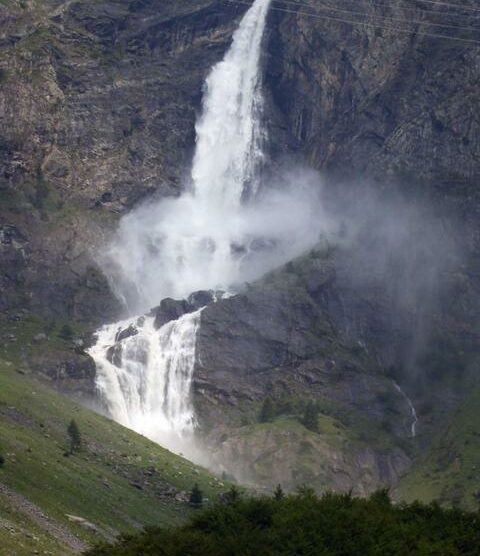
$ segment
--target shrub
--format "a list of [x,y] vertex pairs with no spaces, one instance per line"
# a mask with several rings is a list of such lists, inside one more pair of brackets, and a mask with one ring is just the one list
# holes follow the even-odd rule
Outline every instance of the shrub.
[[225,503],[230,504],[234,504],[240,500],[241,496],[240,490],[234,485],[233,484],[228,492],[224,494],[223,499]]
[[282,397],[276,404],[276,415],[290,415],[295,412],[295,406],[294,402],[290,399],[286,397]]
[[72,339],[74,334],[73,330],[70,325],[66,324],[60,329],[60,330],[58,334],[59,337],[67,341],[69,341]]
[[45,332],[47,335],[51,335],[54,331],[56,327],[56,323],[55,319],[51,319],[47,321],[45,328]]
[[251,424],[251,422],[250,418],[246,415],[242,415],[240,421],[240,426],[247,426]]
[[3,455],[0,455],[0,468],[2,468],[5,464],[5,459]]
[[319,415],[318,409],[315,403],[309,402],[306,407],[304,414],[300,422],[309,430],[313,432],[319,432],[318,423],[318,413]]
[[283,499],[285,495],[284,494],[283,490],[280,484],[278,484],[274,492],[274,496],[275,500],[279,500]]
[[72,419],[67,429],[68,434],[70,439],[70,453],[72,454],[75,452],[80,450],[82,444],[80,432],[77,424],[74,419]]
[[200,508],[203,504],[203,494],[198,485],[199,484],[195,484],[190,494],[189,501],[190,505],[196,508]]
[[275,405],[271,398],[266,398],[263,403],[259,416],[259,422],[264,423],[273,421],[276,415]]

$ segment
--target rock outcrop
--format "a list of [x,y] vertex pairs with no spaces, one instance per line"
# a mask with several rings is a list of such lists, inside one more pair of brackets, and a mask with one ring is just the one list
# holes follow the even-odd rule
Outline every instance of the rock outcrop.
[[[412,442],[412,429],[425,446],[448,412],[453,412],[469,394],[477,369],[478,345],[473,341],[479,308],[471,290],[459,290],[464,279],[437,249],[434,260],[423,252],[422,240],[406,254],[400,247],[393,251],[384,236],[388,262],[383,266],[369,256],[370,240],[376,233],[359,234],[357,242],[319,248],[254,283],[243,292],[208,306],[202,313],[197,339],[197,367],[194,377],[195,404],[207,442],[214,445],[212,453],[242,480],[273,486],[279,482],[292,489],[306,480],[320,489],[331,487],[363,493],[387,484],[396,484],[412,465],[404,447]],[[299,425],[299,400],[310,400],[317,404],[321,415],[320,431],[313,434]],[[278,415],[271,425],[262,422],[260,405],[270,397]],[[455,320],[459,306],[469,304],[472,310],[463,312],[461,328]],[[417,249],[425,258],[421,263],[415,253]]]
[[176,320],[185,314],[192,313],[213,303],[215,299],[221,297],[221,292],[205,291],[193,292],[187,299],[176,300],[169,298],[162,300],[159,306],[153,309],[151,313],[155,318],[154,325],[157,330],[167,323],[173,320]]

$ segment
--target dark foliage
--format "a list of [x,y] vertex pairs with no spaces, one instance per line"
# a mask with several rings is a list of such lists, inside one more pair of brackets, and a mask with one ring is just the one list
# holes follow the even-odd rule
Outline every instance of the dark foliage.
[[280,500],[284,498],[285,495],[283,490],[280,484],[278,484],[274,492],[274,497],[276,500]]
[[175,529],[151,528],[140,534],[124,537],[115,545],[98,547],[88,552],[89,556],[246,556],[252,555],[277,556],[309,555],[315,556],[477,556],[480,552],[480,515],[456,510],[446,510],[434,504],[426,505],[418,503],[396,506],[391,503],[385,490],[375,494],[369,499],[357,499],[349,495],[328,494],[319,499],[310,489],[304,488],[298,495],[279,498],[242,498],[231,504],[214,506],[195,515],[188,525]]
[[260,413],[259,418],[259,422],[263,423],[273,421],[276,415],[276,411],[275,406],[271,398],[266,398],[263,403]]
[[222,498],[222,501],[227,504],[234,504],[238,502],[241,496],[241,493],[239,489],[234,485],[232,485],[229,491],[224,494]]
[[65,324],[60,330],[58,336],[63,339],[67,341],[68,341],[72,340],[74,333],[71,327],[67,324]]
[[0,455],[0,468],[4,466],[5,464],[5,459],[3,455]]
[[68,434],[70,439],[70,453],[72,454],[75,452],[80,450],[82,444],[80,432],[78,426],[73,418],[67,429]]
[[301,420],[302,424],[308,429],[314,432],[318,432],[318,418],[319,412],[317,407],[315,403],[309,402],[306,407],[304,414]]
[[195,484],[190,494],[189,501],[190,505],[194,507],[199,508],[203,505],[203,494],[198,485],[199,484]]

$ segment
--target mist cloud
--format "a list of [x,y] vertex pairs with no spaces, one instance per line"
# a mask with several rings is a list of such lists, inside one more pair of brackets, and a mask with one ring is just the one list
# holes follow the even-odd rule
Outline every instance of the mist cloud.
[[322,208],[318,175],[314,180],[313,174],[299,171],[296,176],[286,176],[282,184],[265,184],[256,197],[240,205],[224,203],[219,199],[215,202],[202,203],[189,192],[177,199],[165,199],[144,204],[122,219],[114,238],[101,255],[101,265],[114,290],[132,313],[144,312],[165,297],[182,298],[199,289],[237,290],[244,282],[254,280],[266,272],[288,261],[314,246],[327,228],[328,219]]

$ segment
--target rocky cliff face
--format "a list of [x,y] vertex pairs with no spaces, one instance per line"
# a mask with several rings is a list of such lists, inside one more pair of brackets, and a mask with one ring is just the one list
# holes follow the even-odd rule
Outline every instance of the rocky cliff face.
[[[441,191],[455,192],[478,181],[480,170],[477,154],[479,147],[479,124],[476,117],[478,102],[476,91],[480,71],[478,53],[474,45],[438,37],[444,35],[460,39],[479,40],[479,33],[459,30],[458,26],[473,26],[470,11],[456,10],[457,18],[444,13],[456,11],[440,6],[423,6],[414,11],[408,4],[373,5],[365,1],[356,2],[352,14],[322,9],[314,2],[307,2],[298,7],[299,14],[272,11],[267,74],[273,101],[288,131],[289,142],[308,157],[309,162],[317,167],[357,181],[362,178],[375,179],[384,184],[388,180],[400,180],[416,187],[423,183],[433,184]],[[368,22],[366,27],[322,18],[322,16]],[[395,26],[389,30],[372,27],[374,22],[384,27]],[[398,29],[411,29],[412,33],[400,33]],[[353,16],[362,12],[369,17]],[[464,1],[465,7],[474,5]]]
[[[466,253],[467,276],[477,275],[480,245],[478,227],[480,162],[478,158],[480,130],[477,116],[479,101],[476,92],[480,76],[479,55],[474,43],[460,42],[480,39],[470,9],[474,4],[466,0],[455,10],[439,5],[413,7],[397,3],[377,5],[361,1],[347,8],[369,16],[353,15],[332,4],[333,12],[320,8],[313,2],[306,1],[296,8],[290,5],[286,11],[272,11],[266,63],[267,84],[270,94],[272,157],[295,153],[319,170],[333,189],[342,181],[360,190],[368,183],[383,191],[393,184],[415,198],[428,198],[444,209],[444,217],[461,220],[462,245],[458,248]],[[368,22],[365,26],[341,22],[337,19]],[[471,284],[478,288],[476,278]],[[385,28],[375,28],[373,22]],[[399,29],[413,31],[404,34]]]
[[110,318],[115,311],[114,303],[103,301],[109,295],[99,275],[95,275],[93,253],[97,250],[120,214],[148,195],[176,195],[193,146],[195,113],[200,104],[203,80],[209,68],[221,56],[229,42],[238,11],[217,2],[159,2],[145,1],[117,2],[9,2],[0,5],[0,20],[2,31],[0,57],[0,111],[1,125],[0,164],[1,224],[5,226],[5,236],[22,238],[20,242],[2,242],[2,268],[9,267],[2,277],[1,304],[4,311],[26,304],[44,313],[97,322]]
[[[449,238],[429,221],[428,227],[440,236],[434,256],[424,250],[429,243],[410,230],[405,239],[417,237],[417,246],[410,245],[407,252],[399,245],[392,245],[382,226],[359,233],[355,240],[326,244],[249,286],[243,293],[210,305],[203,311],[197,339],[198,365],[195,375],[196,406],[208,441],[216,446],[217,456],[241,477],[273,485],[279,482],[292,488],[306,479],[321,489],[328,485],[363,493],[382,485],[395,484],[408,471],[416,444],[425,447],[431,436],[468,395],[473,384],[478,384],[478,346],[475,340],[478,306],[472,289],[461,287],[465,277],[457,272],[458,259],[442,259],[447,253],[439,246]],[[298,425],[302,412],[297,400],[314,400],[321,414],[320,431],[313,435]],[[277,408],[273,427],[262,425],[261,403],[268,397]],[[459,307],[469,304],[471,309],[459,312]],[[385,245],[376,245],[379,233]],[[315,467],[314,460],[323,464]]]
[[[208,444],[214,444],[213,453],[237,478],[272,487],[280,483],[291,490],[306,482],[321,490],[329,487],[363,494],[384,484],[395,484],[411,463],[401,444],[409,436],[412,417],[403,397],[396,389],[392,378],[386,375],[374,352],[370,351],[361,334],[350,333],[338,324],[345,318],[345,306],[338,302],[341,296],[332,253],[317,252],[271,274],[244,293],[213,304],[204,309],[197,338],[198,366],[195,375],[196,405]],[[319,430],[310,431],[300,424],[303,410],[299,400],[315,402],[321,415]],[[262,423],[262,401],[268,398],[276,408],[272,423]],[[366,321],[375,319],[372,311],[357,311],[357,316]]]

